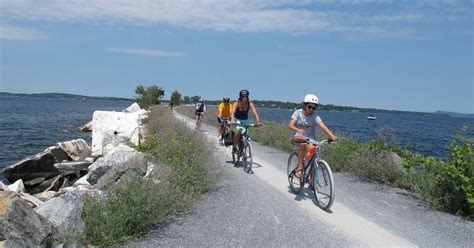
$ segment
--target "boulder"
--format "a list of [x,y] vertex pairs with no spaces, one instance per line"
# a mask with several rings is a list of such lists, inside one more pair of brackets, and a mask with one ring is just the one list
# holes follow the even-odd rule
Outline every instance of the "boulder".
[[90,186],[90,184],[88,180],[87,181],[88,175],[86,175],[82,177],[77,180],[73,183],[73,186],[76,187],[80,185],[86,185]]
[[[116,152],[109,154],[106,156],[99,159],[89,167],[89,172],[87,175],[87,179],[91,185],[96,185],[100,180],[100,183],[97,188],[104,188],[107,184],[111,184],[121,178],[120,177],[128,171],[133,169],[138,170],[143,176],[146,172],[147,166],[147,162],[145,154],[140,152],[134,151],[130,152],[116,151]],[[112,169],[110,168],[114,168],[109,174],[108,171]]]
[[58,146],[52,146],[45,149],[45,152],[50,152],[55,157],[55,161],[58,162],[67,161],[69,160],[68,156],[64,150]]
[[84,222],[81,218],[82,211],[83,207],[83,203],[77,195],[70,193],[65,194],[54,198],[42,204],[38,207],[33,210],[43,217],[51,222],[58,232],[60,236],[64,239],[70,236],[79,235],[83,233],[85,226]]
[[82,161],[70,161],[72,162],[55,163],[54,166],[56,168],[60,171],[61,175],[65,176],[67,175],[74,174],[78,176],[76,177],[80,177],[81,171],[87,171],[87,168],[93,163]]
[[113,144],[108,144],[103,147],[103,155],[105,156],[112,153],[117,151],[128,152],[136,151],[137,150],[129,146],[122,144],[115,145]]
[[57,192],[53,191],[44,191],[46,192],[42,192],[34,195],[35,197],[43,202],[45,202],[56,196],[57,196]]
[[[83,160],[86,158],[91,156],[92,154],[91,148],[89,146],[83,139],[75,139],[77,140],[73,140],[65,142],[61,142],[57,143],[57,146],[61,148],[67,155],[70,159],[70,160],[77,161]],[[57,161],[59,162],[63,162],[62,159],[61,161]]]
[[0,180],[0,191],[7,191],[8,189],[6,185],[4,185]]
[[30,157],[28,157],[4,169],[3,173],[5,177],[8,181],[13,182],[21,178],[24,181],[29,181],[41,177],[46,178],[50,178],[59,175],[59,171],[53,166],[55,162],[60,162],[53,154],[53,150],[56,150],[50,147],[43,152]]
[[24,182],[25,187],[30,188],[36,186],[40,184],[46,180],[44,177],[39,177],[41,178],[37,178],[27,181]]
[[92,134],[92,155],[95,157],[104,155],[104,147],[117,146],[120,144],[130,145],[136,145],[140,144],[140,129],[144,128],[143,125],[146,121],[148,112],[145,110],[140,110],[132,113],[119,112],[101,111],[95,111],[93,115],[93,122],[94,128]]
[[12,184],[7,186],[8,191],[11,191],[17,193],[23,192],[25,191],[25,187],[22,179],[18,179],[15,183]]
[[61,177],[61,175],[57,175],[56,177],[46,180],[40,184],[30,189],[28,189],[28,191],[30,194],[34,194],[39,193],[45,191],[52,190],[56,191],[60,189],[64,182],[64,178]]
[[33,207],[33,208],[37,207],[43,203],[42,201],[37,198],[26,193],[21,192],[19,195],[21,198],[31,204],[29,205]]
[[92,132],[93,128],[93,123],[94,122],[90,121],[88,122],[85,124],[84,124],[78,128],[80,131],[85,132]]
[[16,193],[4,191],[0,193],[0,240],[5,240],[5,247],[51,247],[58,236],[53,224],[37,213],[29,206],[27,202],[22,200]]
[[121,112],[126,112],[131,113],[136,112],[140,110],[141,110],[141,109],[138,103],[136,103],[136,102],[132,104]]

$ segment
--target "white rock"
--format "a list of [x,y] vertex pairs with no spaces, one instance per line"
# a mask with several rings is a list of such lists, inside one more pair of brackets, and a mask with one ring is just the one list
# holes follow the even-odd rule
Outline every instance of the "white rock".
[[44,202],[47,201],[53,197],[58,193],[54,191],[44,191],[46,192],[42,192],[34,195],[35,197]]
[[25,186],[24,188],[23,180],[21,179],[19,179],[12,184],[7,186],[8,190],[8,191],[12,191],[17,193],[22,192],[26,191],[25,190]]
[[140,128],[139,126],[146,122],[148,112],[145,110],[141,110],[131,113],[103,111],[95,111],[93,115],[94,128],[92,134],[92,157],[100,156],[104,155],[104,149],[107,145],[107,150],[110,150],[110,146],[117,146],[120,144],[129,144],[138,145],[140,142]]
[[91,149],[87,143],[87,142],[82,139],[75,139],[77,140],[73,140],[65,142],[61,142],[57,143],[57,147],[58,146],[66,152],[66,153],[72,160],[77,161],[83,160],[87,157],[90,157],[92,152]]
[[142,109],[140,107],[136,102],[132,104],[121,112],[126,112],[131,113],[136,112]]
[[43,202],[39,199],[26,193],[21,192],[20,195],[20,196],[23,200],[27,200],[26,201],[31,203],[35,207],[36,207],[40,206]]
[[88,175],[86,175],[82,177],[75,182],[74,181],[73,187],[76,187],[80,185],[89,185],[90,187],[90,183],[87,181]]

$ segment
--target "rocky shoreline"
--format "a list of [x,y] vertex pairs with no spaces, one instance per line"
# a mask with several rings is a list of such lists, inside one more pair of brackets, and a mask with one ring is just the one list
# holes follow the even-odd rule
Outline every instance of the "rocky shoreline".
[[101,111],[94,111],[92,121],[79,128],[81,131],[92,132],[92,142],[91,146],[81,139],[58,143],[54,146],[48,147],[42,152],[24,159],[4,169],[3,173],[5,177],[11,184],[7,185],[0,182],[0,247],[22,247],[81,246],[79,239],[83,234],[85,225],[81,217],[85,196],[101,195],[104,189],[119,182],[131,171],[138,171],[144,177],[153,172],[155,166],[147,161],[145,154],[138,152],[133,148],[145,141],[146,135],[145,125],[148,118],[148,111],[142,109],[135,103],[121,112]]

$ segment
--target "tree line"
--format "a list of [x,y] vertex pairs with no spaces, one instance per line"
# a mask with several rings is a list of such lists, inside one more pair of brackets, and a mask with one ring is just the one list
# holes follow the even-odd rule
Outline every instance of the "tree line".
[[[160,104],[164,102],[168,103],[171,106],[178,106],[182,104],[194,104],[198,102],[201,97],[197,95],[193,96],[184,96],[176,90],[172,92],[169,101],[163,100],[162,99],[166,91],[161,87],[154,85],[145,88],[143,85],[138,85],[135,90],[136,96],[135,101],[143,108],[148,108],[153,105]],[[408,111],[388,110],[372,108],[360,108],[348,106],[339,106],[331,104],[320,104],[317,110],[328,111],[355,112],[372,113],[383,113],[408,114],[440,115],[439,113],[432,113]],[[285,102],[269,100],[252,100],[256,107],[280,108],[287,109],[296,109],[302,107],[303,103]],[[205,104],[210,105],[218,105],[223,101],[219,99],[220,100],[204,100]],[[445,115],[447,114],[440,114]]]

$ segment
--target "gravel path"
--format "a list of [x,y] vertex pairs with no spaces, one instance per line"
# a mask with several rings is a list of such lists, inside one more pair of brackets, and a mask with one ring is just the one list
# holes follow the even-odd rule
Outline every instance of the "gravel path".
[[[219,145],[217,141],[216,128],[205,125],[203,130],[216,150],[216,167],[219,171],[220,176],[216,178],[216,188],[208,193],[187,212],[174,217],[149,232],[144,238],[130,242],[126,246],[135,247],[182,246],[301,246],[344,247],[351,246],[374,247],[474,247],[474,223],[452,215],[430,209],[427,205],[406,191],[378,184],[363,182],[345,173],[335,173],[336,191],[336,198],[330,212],[323,211],[313,204],[314,196],[307,188],[298,195],[292,194],[289,190],[286,174],[286,163],[289,154],[253,143],[254,155],[254,174],[247,174],[239,167],[233,167],[230,149]],[[177,117],[187,122],[190,127],[194,128],[194,122],[176,113]]]

